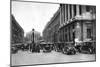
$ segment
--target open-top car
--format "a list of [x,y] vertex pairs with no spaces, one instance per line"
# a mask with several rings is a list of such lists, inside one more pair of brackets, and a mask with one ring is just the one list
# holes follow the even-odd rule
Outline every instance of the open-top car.
[[49,44],[45,44],[45,46],[43,48],[43,52],[51,52],[52,48],[51,47]]
[[69,55],[73,55],[76,54],[76,50],[74,46],[65,46],[62,51],[62,53]]
[[55,51],[60,52],[61,52],[64,46],[64,43],[62,43],[58,42],[60,43],[55,43],[54,45]]
[[92,54],[96,52],[94,51],[96,51],[94,46],[92,45],[95,43],[91,42],[84,42],[84,44],[80,47],[81,53]]
[[16,46],[12,46],[11,49],[11,53],[14,54],[18,52],[18,48]]

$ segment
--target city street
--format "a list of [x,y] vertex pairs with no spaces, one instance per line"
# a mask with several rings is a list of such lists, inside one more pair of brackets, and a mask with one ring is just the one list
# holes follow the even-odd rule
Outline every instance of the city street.
[[[96,6],[94,5],[68,4],[69,3],[64,4],[62,3],[54,4],[35,2],[29,3],[31,2],[20,2],[12,1],[11,19],[11,36],[10,40],[11,50],[11,66],[24,65],[30,65],[43,64],[62,63],[76,62],[91,61],[95,61],[96,59],[95,55],[96,53]],[[88,54],[83,54],[83,53],[87,53]],[[60,52],[55,52],[58,51]],[[39,52],[41,53],[38,53]],[[79,52],[81,53],[78,53]]]
[[11,60],[12,66],[15,65],[26,65],[39,64],[54,63],[69,62],[85,61],[94,61],[95,59],[95,54],[81,54],[77,53],[76,55],[66,55],[59,52],[52,51],[51,53],[42,53],[44,52],[36,53],[32,53],[28,51],[23,51],[25,52],[19,51],[18,53],[14,54],[12,54]]

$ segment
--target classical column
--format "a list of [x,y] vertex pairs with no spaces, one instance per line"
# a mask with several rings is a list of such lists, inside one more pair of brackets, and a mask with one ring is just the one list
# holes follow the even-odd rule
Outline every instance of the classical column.
[[34,43],[34,29],[32,29],[33,33],[32,31],[32,43]]
[[72,19],[74,16],[74,9],[73,5],[71,5],[72,9]]
[[82,13],[85,13],[86,11],[86,6],[84,4],[82,7]]
[[60,25],[61,27],[62,18],[61,20],[62,14],[61,15],[62,10],[61,12],[62,7],[60,5]]
[[68,4],[68,21],[70,18],[70,4]]
[[76,27],[76,37],[79,41],[81,38],[81,26],[79,22],[77,22]]
[[67,15],[66,10],[66,4],[64,8],[65,8],[65,24],[67,21],[67,17],[66,13]]
[[76,5],[76,15],[79,15],[79,5]]
[[66,4],[66,23],[68,20],[68,4]]

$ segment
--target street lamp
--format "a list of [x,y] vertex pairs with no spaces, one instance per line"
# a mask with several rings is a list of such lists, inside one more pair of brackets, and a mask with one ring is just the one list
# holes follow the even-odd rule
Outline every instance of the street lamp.
[[34,29],[32,29],[32,43],[34,43]]

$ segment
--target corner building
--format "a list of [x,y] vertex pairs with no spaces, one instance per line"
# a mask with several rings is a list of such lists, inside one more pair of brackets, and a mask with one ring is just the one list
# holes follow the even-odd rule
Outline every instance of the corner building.
[[96,42],[96,6],[87,5],[83,5],[69,4],[60,4],[60,6],[58,10],[52,18],[47,24],[43,32],[43,37],[46,42],[52,42],[56,43],[54,42],[69,43],[73,43],[74,40],[75,42],[75,38],[76,39],[81,42],[83,43],[87,41]]
[[83,43],[87,41],[95,42],[96,40],[96,6],[86,5],[82,5],[68,4],[60,4],[60,24],[59,31],[60,35],[59,36],[59,41],[62,42],[72,42],[76,39]]

